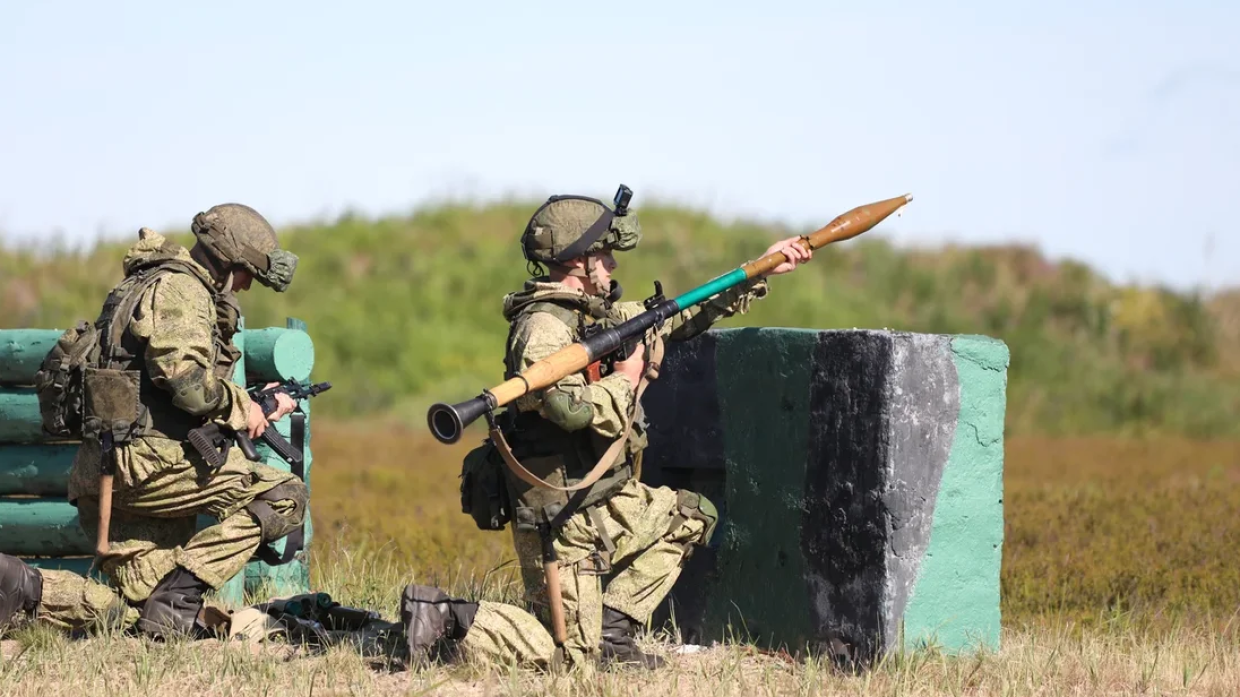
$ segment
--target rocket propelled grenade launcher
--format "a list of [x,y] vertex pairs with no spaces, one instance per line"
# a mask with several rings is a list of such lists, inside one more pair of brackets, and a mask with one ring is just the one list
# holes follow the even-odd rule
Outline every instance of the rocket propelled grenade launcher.
[[[775,252],[739,267],[672,299],[663,299],[658,295],[646,302],[647,311],[621,324],[567,347],[532,365],[525,371],[469,400],[452,405],[437,402],[428,411],[428,424],[433,435],[443,444],[458,442],[464,428],[482,415],[507,404],[528,393],[549,387],[564,377],[584,369],[594,361],[621,347],[625,342],[645,334],[648,329],[699,303],[755,277],[764,275],[788,259],[780,252]],[[810,251],[829,244],[850,239],[867,231],[912,200],[911,193],[854,208],[837,217],[821,229],[800,238],[801,244]]]

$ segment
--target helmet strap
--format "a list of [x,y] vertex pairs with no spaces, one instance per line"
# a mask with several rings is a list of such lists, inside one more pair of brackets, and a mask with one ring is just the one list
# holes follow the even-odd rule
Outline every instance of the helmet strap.
[[230,266],[221,262],[211,248],[200,240],[190,251],[191,258],[205,268],[216,282],[221,284],[221,288],[231,286],[233,273]]
[[598,273],[598,265],[596,262],[596,257],[592,255],[586,255],[585,259],[587,271],[587,276],[595,288],[595,294],[601,296],[606,296],[610,289],[602,280]]
[[563,275],[590,280],[595,289],[594,295],[601,298],[610,298],[614,293],[613,284],[617,285],[614,280],[609,284],[603,283],[598,273],[595,255],[584,255],[585,268],[571,266],[550,262],[549,266]]

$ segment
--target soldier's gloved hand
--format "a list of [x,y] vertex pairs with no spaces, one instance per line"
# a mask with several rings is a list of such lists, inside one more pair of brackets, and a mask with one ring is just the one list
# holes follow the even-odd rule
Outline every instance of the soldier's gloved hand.
[[615,371],[623,374],[628,377],[635,389],[646,369],[645,350],[645,344],[640,342],[626,360],[615,362]]
[[247,429],[251,440],[259,438],[268,426],[268,421],[261,408],[258,403],[251,401],[247,418]]
[[[297,406],[296,402],[287,394],[282,392],[275,395],[277,407],[267,418],[269,422],[275,422],[293,412]],[[280,385],[276,381],[268,384],[263,388],[266,389]]]

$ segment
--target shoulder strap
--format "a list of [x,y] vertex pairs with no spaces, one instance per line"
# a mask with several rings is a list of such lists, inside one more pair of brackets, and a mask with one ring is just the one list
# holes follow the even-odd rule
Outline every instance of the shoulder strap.
[[579,331],[579,325],[584,315],[588,313],[578,311],[552,298],[531,303],[521,310],[521,316],[534,312],[545,312],[554,316],[563,323],[576,335]]
[[663,339],[658,333],[653,331],[647,334],[647,344],[649,351],[647,370],[639,382],[624,432],[616,439],[584,478],[575,485],[562,487],[551,484],[533,474],[517,460],[498,426],[490,427],[489,434],[506,464],[516,476],[532,486],[565,492],[574,492],[592,486],[606,473],[628,439],[639,407],[641,398],[650,381],[657,378],[663,354]]
[[198,270],[183,261],[173,259],[145,267],[136,272],[130,288],[109,317],[106,318],[106,331],[102,337],[101,359],[111,363],[120,360],[132,360],[133,356],[122,355],[121,342],[129,320],[133,315],[142,296],[156,281],[170,273],[185,273],[199,280],[214,297],[214,289]]
[[512,353],[517,323],[526,316],[534,312],[545,312],[553,316],[567,326],[572,334],[575,341],[580,341],[581,317],[577,312],[552,298],[532,302],[522,307],[511,322],[505,345],[505,359],[506,379],[515,375],[515,368],[508,363]]

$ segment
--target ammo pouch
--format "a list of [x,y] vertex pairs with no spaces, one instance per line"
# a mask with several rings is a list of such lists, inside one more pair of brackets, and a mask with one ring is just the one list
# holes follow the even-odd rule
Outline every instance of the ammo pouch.
[[[518,413],[512,405],[502,419],[489,418],[490,428],[487,442],[467,455],[462,472],[462,509],[473,516],[481,529],[497,529],[492,521],[511,520],[516,531],[531,532],[545,526],[557,527],[570,505],[573,511],[585,509],[607,500],[631,479],[640,476],[641,449],[646,445],[645,425],[640,401],[649,382],[657,377],[663,354],[663,340],[656,333],[647,336],[648,368],[636,390],[626,430],[611,443],[589,430],[566,432],[533,413]],[[490,484],[477,474],[468,482],[465,475],[485,471],[483,464],[492,461],[496,452],[505,466],[503,476],[507,489],[502,515],[495,518],[484,513],[483,501],[491,501]],[[536,302],[523,310],[544,309],[560,319],[577,338],[576,315],[552,302]],[[506,378],[518,374],[506,357]],[[513,337],[510,330],[507,349],[511,354]],[[508,445],[511,436],[515,447]]]
[[110,432],[113,444],[126,443],[134,437],[145,420],[145,410],[140,399],[141,372],[137,370],[127,370],[87,367],[83,372],[83,406],[82,435],[84,439],[95,439]]
[[[505,475],[513,504],[513,524],[518,531],[531,532],[544,525],[558,526],[568,509],[568,515],[606,501],[633,477],[634,470],[623,449],[625,439],[619,439],[609,448],[599,447],[605,440],[587,431],[567,433],[531,414],[523,414],[515,421],[538,424],[513,433],[512,459]],[[504,434],[492,435],[492,440],[503,444],[496,449],[502,457],[508,444]]]
[[495,531],[503,530],[511,518],[512,509],[503,471],[503,461],[494,443],[488,438],[479,446],[470,451],[463,460],[461,475],[460,492],[462,512],[471,516],[480,530]]
[[636,389],[626,429],[604,449],[607,440],[588,429],[568,433],[532,413],[516,414],[510,411],[506,420],[516,445],[515,453],[496,421],[492,421],[489,436],[507,467],[506,475],[512,490],[514,528],[523,532],[535,531],[542,525],[557,527],[567,507],[577,511],[605,502],[631,479],[640,477],[640,455],[646,441],[643,413],[639,403],[651,380],[657,377],[663,354],[663,340],[655,334],[650,349],[647,372]]

